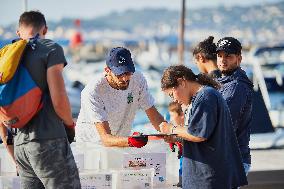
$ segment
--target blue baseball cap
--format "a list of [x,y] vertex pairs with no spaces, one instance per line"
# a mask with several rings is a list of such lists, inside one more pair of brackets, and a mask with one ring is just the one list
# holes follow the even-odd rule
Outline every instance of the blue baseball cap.
[[225,53],[234,54],[241,54],[242,46],[240,42],[236,39],[232,37],[225,37],[221,39],[217,42],[217,45],[216,52],[223,51],[227,52]]
[[106,59],[106,64],[111,70],[115,75],[120,75],[129,72],[134,73],[135,71],[135,67],[131,57],[131,54],[129,50],[125,48],[121,47],[116,47],[112,49],[111,50],[109,53],[107,58]]

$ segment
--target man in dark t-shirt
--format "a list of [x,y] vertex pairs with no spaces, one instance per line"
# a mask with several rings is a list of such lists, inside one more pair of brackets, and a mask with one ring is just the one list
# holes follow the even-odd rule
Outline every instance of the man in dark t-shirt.
[[[28,45],[23,58],[23,63],[29,72],[36,84],[40,87],[43,92],[43,107],[23,128],[19,129],[14,140],[14,154],[21,182],[21,189],[41,189],[45,188],[80,189],[81,187],[78,172],[70,146],[67,138],[66,131],[73,133],[75,125],[72,119],[71,109],[65,88],[62,72],[66,62],[62,47],[51,40],[45,39],[45,35],[47,31],[46,21],[43,14],[37,11],[29,11],[22,14],[19,21],[19,28],[17,32],[18,36],[22,39],[27,40],[33,39],[33,46]],[[2,124],[0,128],[5,128]]]

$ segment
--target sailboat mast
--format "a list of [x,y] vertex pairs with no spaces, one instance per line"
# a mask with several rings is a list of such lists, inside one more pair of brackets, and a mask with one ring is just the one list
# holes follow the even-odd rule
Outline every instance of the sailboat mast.
[[179,36],[178,40],[179,38],[178,49],[178,63],[180,64],[184,64],[184,38],[185,22],[185,15],[186,7],[185,9],[186,0],[182,0],[182,7],[180,21],[179,32]]
[[28,9],[28,0],[22,0],[23,12],[27,11]]

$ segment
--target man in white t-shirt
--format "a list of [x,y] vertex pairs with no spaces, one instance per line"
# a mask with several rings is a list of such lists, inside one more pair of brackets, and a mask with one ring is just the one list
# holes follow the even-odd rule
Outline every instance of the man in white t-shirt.
[[145,137],[129,137],[135,114],[138,109],[143,109],[146,113],[153,126],[158,130],[160,123],[165,121],[162,115],[157,110],[154,105],[154,98],[149,94],[147,83],[142,73],[135,71],[135,67],[131,57],[131,53],[128,49],[121,47],[116,47],[111,50],[106,60],[105,74],[87,84],[81,94],[81,109],[78,117],[76,131],[76,140],[79,142],[92,142],[110,147],[137,147],[139,148],[147,144],[148,139]]

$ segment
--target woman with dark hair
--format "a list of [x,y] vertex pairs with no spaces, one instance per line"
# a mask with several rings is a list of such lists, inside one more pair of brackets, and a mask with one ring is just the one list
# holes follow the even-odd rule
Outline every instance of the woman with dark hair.
[[217,47],[215,43],[213,42],[214,38],[213,36],[209,36],[208,38],[198,43],[198,45],[194,47],[193,52],[193,54],[194,60],[200,72],[208,74],[208,76],[212,77],[213,78],[220,78],[222,75],[220,70],[218,69],[217,64],[217,56],[216,49]]
[[[184,139],[183,150],[183,162],[182,185],[183,189],[229,189],[247,184],[246,178],[242,164],[241,158],[234,131],[232,125],[229,110],[226,103],[221,95],[216,89],[219,88],[219,84],[214,80],[203,74],[195,75],[192,70],[182,65],[171,66],[164,71],[161,81],[162,90],[175,101],[186,106],[192,105],[191,110],[189,107],[185,117],[185,127],[177,127],[167,123],[162,123],[160,126],[161,132],[171,134],[177,134],[177,137]],[[166,141],[169,142],[175,140],[167,138]]]

